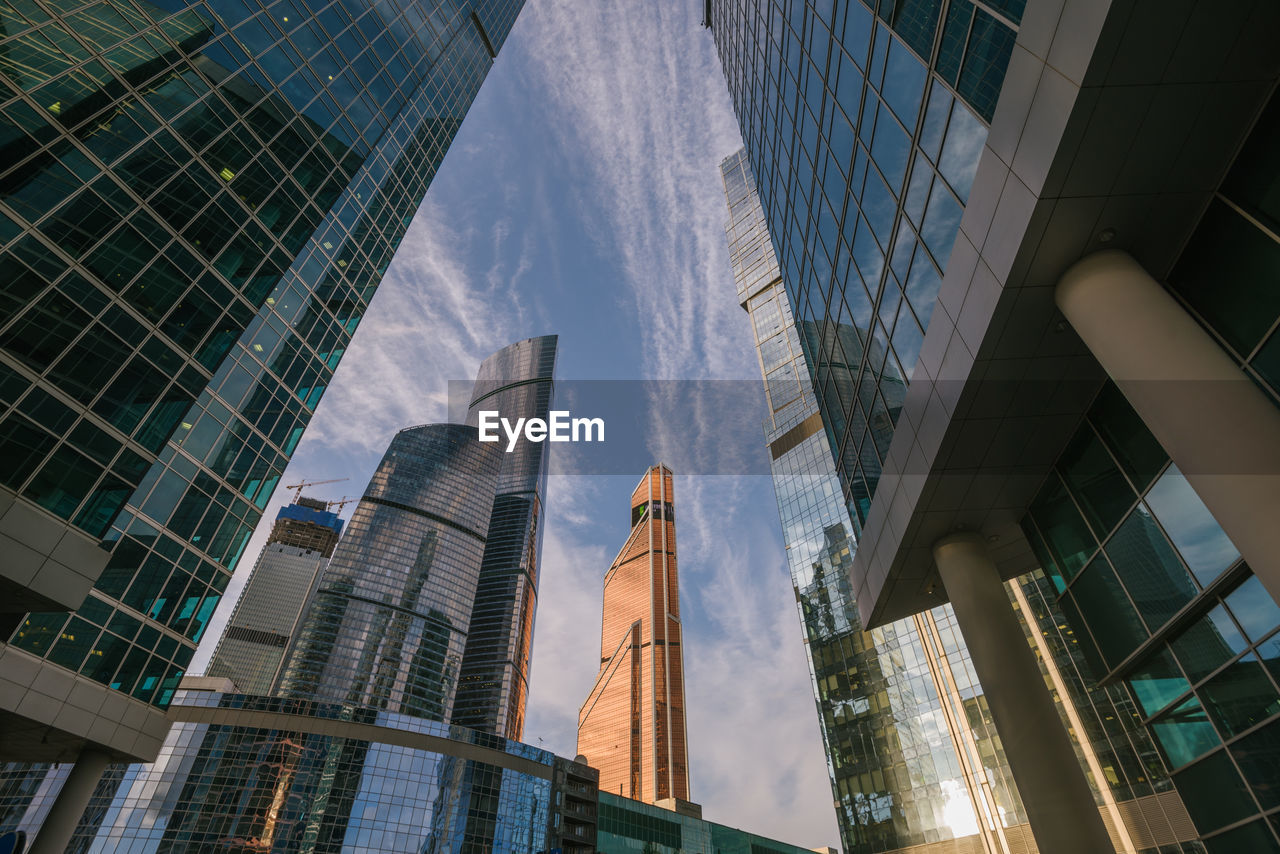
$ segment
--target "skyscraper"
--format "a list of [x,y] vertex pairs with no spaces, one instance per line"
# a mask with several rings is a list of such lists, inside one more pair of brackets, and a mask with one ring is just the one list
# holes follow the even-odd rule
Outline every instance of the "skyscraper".
[[[532,647],[542,535],[541,522],[546,489],[547,444],[521,441],[512,452],[503,456],[490,519],[490,532],[486,545],[461,665],[457,701],[451,722],[518,741],[522,735]],[[553,399],[557,336],[547,335],[517,342],[488,357],[480,366],[470,400],[466,423],[476,426],[480,411],[498,411],[503,418],[547,418]]]
[[[1039,630],[1029,637],[1039,655],[1072,661],[1075,674],[1053,688],[1111,702],[1120,714],[1081,723],[1092,739],[1143,738],[1158,748],[1137,763],[1119,755],[1098,795],[1170,779],[1194,823],[1171,843],[1214,851],[1280,851],[1266,814],[1279,778],[1268,755],[1280,713],[1274,666],[1280,571],[1274,566],[1278,485],[1275,347],[1277,247],[1274,204],[1277,61],[1274,46],[1280,10],[1265,2],[1222,9],[1197,2],[1153,22],[1127,2],[905,3],[814,8],[768,2],[746,5],[713,1],[708,11],[791,306],[801,328],[855,327],[863,345],[832,359],[803,343],[821,418],[857,540],[848,581],[864,625],[874,629],[914,615],[933,615],[948,600],[1041,851],[1106,850],[1095,806],[1016,613],[1034,611]],[[1142,825],[1124,816],[1134,847],[1148,847]]]
[[[1008,845],[1032,844],[1027,819],[999,737],[986,719],[984,691],[973,678],[968,649],[955,630],[955,617],[949,605],[864,632],[849,574],[857,544],[813,391],[802,339],[818,353],[829,353],[810,323],[802,331],[794,321],[745,154],[740,152],[721,163],[731,218],[727,227],[740,303],[750,316],[770,411],[766,433],[788,562],[802,622],[844,849],[851,854],[920,846],[951,850],[959,841],[983,852],[1003,852]],[[1132,841],[1173,844],[1189,821],[1178,795],[1168,790],[1168,779],[1131,770],[1158,761],[1153,743],[1139,728],[1115,723],[1132,720],[1137,709],[1121,693],[1083,690],[1070,644],[1058,636],[1061,619],[1042,596],[1043,574],[1009,588],[1040,647],[1045,678],[1057,687],[1061,715],[1077,734],[1079,758],[1095,780],[1128,779],[1117,791],[1094,786],[1117,847],[1127,851]],[[853,329],[827,329],[847,348],[859,340]],[[1146,811],[1139,833],[1129,834],[1125,819]]]
[[489,525],[489,516],[503,453],[499,445],[478,442],[475,428],[448,423],[403,429],[393,438],[324,574],[284,670],[280,691],[281,695],[344,704],[446,722],[451,712]]
[[289,643],[310,603],[320,578],[342,533],[343,523],[325,502],[300,496],[294,503],[281,508],[261,553],[241,593],[239,600],[206,670],[206,676],[230,679],[242,694],[270,694],[277,686]]
[[672,472],[658,464],[648,470],[631,496],[631,531],[605,575],[600,670],[595,683],[579,713],[578,752],[600,772],[600,790],[651,803],[691,799],[684,701],[684,675],[679,604]]
[[[82,759],[88,786],[109,760],[154,758],[169,725],[164,713],[238,559],[432,177],[521,7],[517,0],[459,5],[280,2],[265,6],[128,3],[28,5],[5,16],[0,45],[0,110],[4,124],[0,190],[4,309],[0,329],[0,456],[8,462],[0,476],[0,579],[8,642],[0,650],[0,757],[34,761]],[[77,776],[63,791],[85,791]]]

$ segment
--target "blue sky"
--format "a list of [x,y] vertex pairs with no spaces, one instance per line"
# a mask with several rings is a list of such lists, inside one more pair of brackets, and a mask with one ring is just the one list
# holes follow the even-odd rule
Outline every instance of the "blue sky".
[[[316,497],[358,496],[396,429],[446,419],[448,382],[470,381],[481,359],[516,339],[558,332],[561,379],[759,379],[747,316],[737,305],[723,226],[727,215],[717,164],[742,145],[709,32],[700,27],[702,3],[528,0],[414,221],[282,482],[350,478],[315,490]],[[707,818],[805,846],[838,845],[838,836],[793,595],[786,571],[771,483],[759,476],[679,476],[676,489],[692,789]],[[602,576],[627,534],[629,493],[643,472],[621,476],[551,477],[525,740],[569,757],[575,753],[576,716],[598,668]],[[278,507],[292,495],[279,489],[228,593],[237,596]],[[756,409],[721,415],[760,424],[764,403]],[[215,640],[231,608],[227,607],[208,636]]]

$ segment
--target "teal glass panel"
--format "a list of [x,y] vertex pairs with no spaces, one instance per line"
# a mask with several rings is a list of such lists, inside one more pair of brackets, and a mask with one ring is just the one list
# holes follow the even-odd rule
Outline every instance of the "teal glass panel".
[[1224,735],[1237,735],[1280,711],[1280,697],[1256,656],[1249,654],[1232,663],[1224,670],[1196,690],[1219,729]]
[[1121,466],[1139,490],[1145,489],[1168,461],[1168,456],[1123,395],[1113,383],[1108,381],[1100,391],[1088,414],[1089,419]]
[[1239,558],[1239,552],[1219,526],[1185,478],[1172,464],[1146,496],[1146,501],[1201,585],[1208,585]]
[[1095,551],[1096,545],[1092,535],[1056,473],[1051,472],[1031,506],[1031,514],[1059,568],[1067,579],[1072,578]]
[[1195,824],[1197,830],[1204,834],[1245,818],[1257,811],[1248,789],[1225,750],[1219,750],[1172,776],[1173,782]]
[[1247,642],[1232,621],[1229,615],[1221,605],[1211,611],[1172,641],[1171,646],[1177,659],[1193,682],[1198,681],[1247,648]]
[[1231,745],[1229,749],[1255,796],[1264,810],[1280,805],[1280,775],[1276,774],[1280,766],[1280,720],[1270,724]]
[[1123,476],[1103,444],[1093,432],[1086,428],[1078,431],[1060,456],[1057,467],[1070,491],[1097,535],[1105,538],[1138,498]]
[[893,28],[920,56],[930,57],[942,5],[941,0],[899,0],[893,16]]
[[1280,622],[1280,608],[1256,576],[1251,576],[1224,599],[1228,608],[1248,638],[1255,641],[1268,635]]
[[1152,716],[1189,690],[1190,684],[1181,672],[1169,651],[1164,649],[1147,663],[1130,674],[1127,680],[1145,715]]
[[1070,590],[1097,643],[1110,668],[1116,667],[1149,636],[1138,614],[1131,604],[1107,560],[1100,555],[1092,561],[1073,582]]
[[1168,759],[1170,767],[1177,768],[1190,762],[1217,746],[1221,741],[1200,704],[1195,698],[1191,698],[1151,723],[1151,730]]
[[952,85],[956,85],[964,58],[965,46],[967,42],[975,6],[968,0],[953,0],[948,5],[941,46],[936,63],[936,69],[943,79]]
[[1106,553],[1147,624],[1154,632],[1196,596],[1197,589],[1188,572],[1144,505],[1140,503],[1105,545]]
[[956,87],[958,93],[986,121],[991,122],[1017,34],[982,9],[978,9],[975,15],[963,64]]
[[81,674],[102,684],[108,684],[124,656],[130,647],[127,641],[109,632],[102,632],[80,670]]
[[1064,615],[1068,626],[1066,634],[1074,642],[1092,670],[1095,679],[1105,675],[1109,669],[1103,660],[1100,653],[1087,628],[1087,624],[1069,593],[1061,597],[1058,604]]
[[1036,528],[1029,514],[1021,521],[1020,526],[1039,563],[1041,568],[1053,584],[1056,591],[1060,594],[1065,590],[1066,584],[1061,572]]
[[1280,288],[1275,287],[1275,271],[1280,268],[1280,245],[1222,201],[1214,199],[1168,278],[1169,283],[1218,334],[1242,356],[1251,353],[1280,314]]

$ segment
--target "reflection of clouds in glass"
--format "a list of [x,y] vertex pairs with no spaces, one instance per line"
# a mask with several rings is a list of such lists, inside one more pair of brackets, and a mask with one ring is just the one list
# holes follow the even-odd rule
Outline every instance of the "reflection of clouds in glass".
[[1203,586],[1217,577],[1239,557],[1239,553],[1177,468],[1172,465],[1146,496],[1148,503],[1197,579]]
[[951,195],[940,182],[935,182],[921,232],[921,237],[939,264],[944,266],[949,257],[959,226],[963,210]]
[[962,104],[956,103],[943,145],[939,165],[940,170],[962,201],[966,201],[971,189],[988,131],[986,127]]
[[1280,621],[1280,608],[1267,592],[1258,578],[1255,576],[1250,578],[1226,598],[1226,603],[1237,620],[1251,638],[1256,640],[1268,634]]
[[963,785],[958,780],[942,780],[941,787],[944,801],[943,808],[943,823],[949,827],[956,838],[977,834],[979,829],[969,794]]

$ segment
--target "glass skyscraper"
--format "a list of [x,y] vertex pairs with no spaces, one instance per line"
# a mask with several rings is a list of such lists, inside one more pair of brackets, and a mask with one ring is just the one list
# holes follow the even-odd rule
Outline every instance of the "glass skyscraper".
[[[490,525],[461,665],[453,723],[514,740],[522,738],[532,648],[547,471],[548,444],[521,441],[511,453],[503,455],[490,517]],[[547,335],[516,342],[487,358],[479,367],[465,422],[475,427],[480,411],[495,411],[505,418],[547,418],[553,399],[557,336]]]
[[154,758],[169,724],[163,714],[279,478],[432,178],[520,8],[521,2],[333,3],[42,2],[23,0],[0,11],[0,255],[4,268],[0,338],[0,511],[5,644],[0,650],[4,758],[64,762],[86,748],[98,761]]
[[[963,653],[984,723],[996,730],[1039,850],[1280,851],[1275,825],[1277,685],[1273,658],[1280,586],[1275,518],[1280,485],[1274,361],[1277,289],[1275,47],[1280,9],[1264,2],[1214,11],[1201,4],[1148,20],[1120,2],[1024,2],[733,3],[712,1],[707,10],[743,136],[817,404],[818,422],[791,433],[793,441],[824,434],[856,548],[842,570],[863,626],[882,632],[904,617],[936,625],[941,648]],[[1062,725],[1094,751],[1074,752]],[[1074,702],[1055,709],[1045,685]]]
[[657,464],[645,473],[630,499],[631,530],[604,577],[600,669],[594,684],[579,713],[577,751],[598,771],[600,789],[628,798],[670,807],[691,798],[685,703],[682,631],[680,616],[672,470]]
[[344,523],[324,502],[300,496],[293,504],[282,507],[206,670],[207,676],[231,679],[241,694],[271,694],[277,686],[290,642],[310,604],[318,583],[341,535]]

